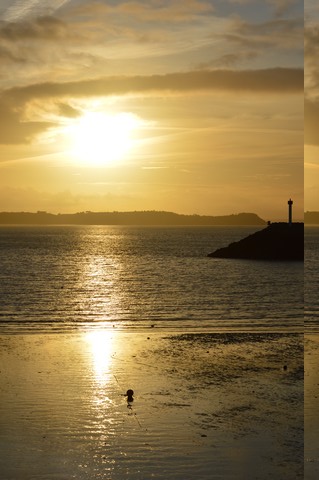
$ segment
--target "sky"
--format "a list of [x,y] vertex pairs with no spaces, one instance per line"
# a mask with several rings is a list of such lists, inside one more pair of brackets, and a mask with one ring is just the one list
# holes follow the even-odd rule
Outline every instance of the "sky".
[[[0,211],[44,211],[52,212],[162,210],[188,214],[221,215],[252,211],[266,220],[286,219],[287,202],[290,197],[294,200],[294,218],[302,218],[304,207],[304,6],[301,0],[112,0],[104,1],[70,0],[2,0],[0,10]],[[319,11],[316,1],[308,0],[308,51],[306,79],[310,115],[317,116],[319,111],[315,66],[319,37],[315,19]],[[309,209],[319,209],[318,197],[319,165],[316,156],[319,143],[309,128],[306,150],[307,161],[305,173],[309,178],[307,200]]]
[[317,1],[313,0],[307,0],[305,4],[305,133],[305,144],[304,157],[305,167],[304,171],[305,179],[305,211],[319,211],[319,108],[319,71],[318,67],[319,45],[319,6]]

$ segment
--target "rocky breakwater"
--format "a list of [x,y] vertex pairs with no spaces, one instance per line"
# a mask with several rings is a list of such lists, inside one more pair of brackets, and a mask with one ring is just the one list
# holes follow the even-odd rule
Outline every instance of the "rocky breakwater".
[[246,259],[259,260],[290,261],[303,261],[304,257],[304,223],[273,223],[266,228],[256,232],[236,242],[230,244],[229,246],[221,248],[209,254],[208,257],[221,258]]

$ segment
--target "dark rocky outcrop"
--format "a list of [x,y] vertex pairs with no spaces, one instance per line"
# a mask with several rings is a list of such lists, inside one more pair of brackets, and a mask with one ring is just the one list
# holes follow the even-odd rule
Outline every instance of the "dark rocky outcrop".
[[221,248],[208,255],[209,257],[222,258],[230,258],[259,260],[292,261],[303,261],[304,255],[304,223],[293,223],[290,225],[287,223],[275,223],[262,230],[258,231],[239,241],[232,243],[227,247]]

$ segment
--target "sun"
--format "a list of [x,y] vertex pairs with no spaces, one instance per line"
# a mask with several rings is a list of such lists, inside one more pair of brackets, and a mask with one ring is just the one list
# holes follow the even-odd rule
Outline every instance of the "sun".
[[71,155],[77,162],[85,166],[105,166],[114,164],[126,158],[134,146],[133,132],[140,128],[142,122],[137,116],[131,113],[120,113],[112,115],[101,112],[86,112],[81,117],[74,121],[67,128],[67,134],[71,147]]

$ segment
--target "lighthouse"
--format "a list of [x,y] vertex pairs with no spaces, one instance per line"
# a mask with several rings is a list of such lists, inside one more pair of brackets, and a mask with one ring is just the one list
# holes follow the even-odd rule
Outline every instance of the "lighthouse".
[[288,204],[288,222],[290,226],[292,223],[292,208],[293,202],[290,197]]

